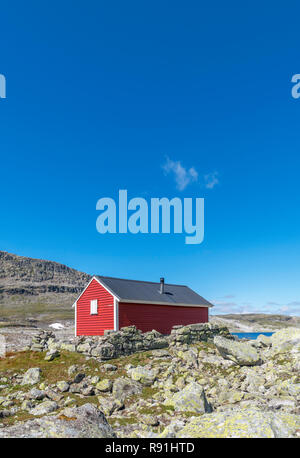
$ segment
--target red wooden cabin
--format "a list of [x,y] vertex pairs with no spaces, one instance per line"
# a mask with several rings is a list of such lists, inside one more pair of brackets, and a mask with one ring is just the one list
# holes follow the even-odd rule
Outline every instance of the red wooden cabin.
[[213,305],[186,286],[169,284],[165,284],[162,277],[159,283],[131,280],[100,276],[94,276],[74,304],[75,310],[75,336],[90,336],[103,335],[105,330],[118,330],[126,326],[134,325],[143,332],[150,331],[154,329],[164,334],[169,334],[174,325],[185,325],[195,323],[208,322],[208,309]]

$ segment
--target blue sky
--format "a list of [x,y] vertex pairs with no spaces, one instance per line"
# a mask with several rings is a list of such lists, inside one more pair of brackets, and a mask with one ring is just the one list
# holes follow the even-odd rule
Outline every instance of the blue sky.
[[[299,22],[300,5],[295,2],[285,4],[277,2],[208,2],[65,1],[13,1],[1,6],[0,53],[0,73],[6,76],[7,98],[0,100],[0,144],[1,166],[0,195],[0,249],[21,255],[54,260],[89,273],[155,281],[164,275],[166,282],[187,284],[216,305],[213,313],[254,312],[300,314],[299,265],[300,252],[299,179],[300,153],[300,100],[291,97],[292,75],[300,73]],[[205,238],[201,245],[185,245],[183,235],[99,234],[96,230],[96,201],[102,197],[117,197],[118,189],[128,189],[128,197],[205,197]]]

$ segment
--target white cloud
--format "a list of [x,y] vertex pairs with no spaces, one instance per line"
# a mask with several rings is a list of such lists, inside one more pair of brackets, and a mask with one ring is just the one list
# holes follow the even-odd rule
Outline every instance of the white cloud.
[[185,189],[189,184],[193,182],[197,182],[198,178],[198,173],[194,167],[187,169],[181,165],[181,161],[174,161],[167,157],[166,162],[162,167],[166,174],[173,173],[175,180],[177,189],[181,191]]
[[[221,300],[216,299],[211,301],[215,306],[211,311],[212,315],[220,314],[229,314],[233,313],[237,314],[254,313],[277,314],[295,316],[300,316],[300,301],[296,301],[290,302],[286,304],[280,304],[273,301],[269,301],[264,304],[260,305],[256,305],[249,302],[235,302],[223,300],[227,296],[222,296]],[[228,299],[231,295],[227,295]]]
[[218,171],[217,173],[216,171],[205,175],[204,176],[205,187],[208,189],[213,189],[218,183],[219,185]]
[[180,161],[174,161],[167,157],[166,158],[166,162],[162,166],[163,171],[164,169],[165,174],[173,174],[175,181],[177,190],[183,191],[190,183],[197,182],[203,186],[207,189],[212,189],[219,183],[218,172],[209,173],[199,178],[199,174],[194,167],[187,168],[182,165]]
[[289,315],[300,316],[300,302],[298,301],[294,301],[287,304],[288,305],[284,305],[279,309],[279,313],[285,314]]

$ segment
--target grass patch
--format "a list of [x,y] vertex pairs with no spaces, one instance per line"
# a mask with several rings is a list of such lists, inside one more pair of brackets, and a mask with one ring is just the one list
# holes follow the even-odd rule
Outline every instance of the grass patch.
[[138,410],[140,414],[145,415],[160,415],[165,413],[168,414],[175,411],[173,406],[168,406],[161,404],[156,406],[150,407],[142,407]]
[[108,422],[112,427],[117,425],[115,424],[117,424],[120,426],[124,426],[134,424],[139,424],[140,422],[138,418],[134,417],[130,416],[132,417],[126,417],[118,418],[120,417],[114,418],[108,418]]
[[33,367],[38,367],[42,370],[41,381],[49,383],[55,383],[60,380],[64,380],[69,379],[68,370],[69,366],[73,365],[84,366],[86,375],[95,374],[95,369],[99,368],[99,364],[96,360],[90,359],[88,360],[81,354],[73,352],[62,351],[60,357],[56,358],[52,361],[45,361],[45,352],[23,351],[9,354],[4,358],[0,358],[0,372],[2,376],[9,376],[13,373],[18,372],[24,372]]
[[131,364],[134,366],[142,365],[141,366],[149,364],[151,361],[151,357],[153,356],[151,351],[147,351],[143,352],[138,352],[131,355],[125,356],[107,361],[106,362],[117,366],[118,367],[123,367],[127,365],[127,364]]

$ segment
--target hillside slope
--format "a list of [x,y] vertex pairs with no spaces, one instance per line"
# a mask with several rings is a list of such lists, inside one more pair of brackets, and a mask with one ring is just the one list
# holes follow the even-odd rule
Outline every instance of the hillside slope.
[[230,332],[262,332],[273,331],[288,327],[300,327],[300,317],[274,314],[228,314],[224,315],[210,315],[210,321],[214,324],[227,326]]
[[0,319],[14,318],[50,320],[57,319],[73,319],[73,312],[71,305],[77,296],[90,279],[89,275],[83,273],[59,263],[51,261],[42,260],[19,256],[2,251],[0,251]]

